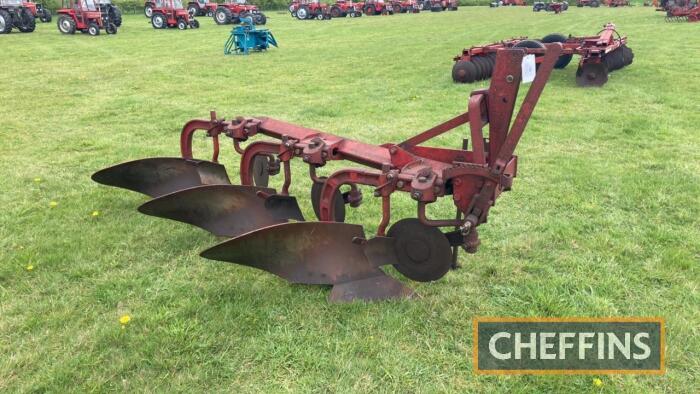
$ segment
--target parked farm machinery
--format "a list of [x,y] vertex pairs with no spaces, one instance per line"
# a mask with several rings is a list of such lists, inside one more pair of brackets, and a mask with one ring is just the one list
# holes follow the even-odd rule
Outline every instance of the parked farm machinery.
[[182,0],[156,0],[153,4],[151,22],[154,29],[163,29],[171,27],[176,27],[180,30],[184,30],[189,27],[195,29],[200,27],[199,21],[197,21],[183,5]]
[[318,0],[293,0],[289,5],[288,9],[292,17],[302,20],[310,19],[325,20],[331,19],[330,7],[326,3],[322,3]]
[[229,38],[225,44],[224,51],[224,55],[235,54],[248,55],[250,51],[265,51],[271,46],[277,47],[277,43],[274,37],[270,31],[266,29],[255,29],[253,18],[249,17],[240,18],[240,26],[234,27]]
[[564,11],[568,10],[569,5],[567,1],[559,2],[550,2],[546,3],[541,1],[537,1],[533,3],[533,12],[541,12],[539,11],[554,12],[555,14],[559,14]]
[[392,1],[392,8],[394,13],[419,13],[421,8],[419,4],[416,0],[404,0],[400,1]]
[[261,12],[257,6],[251,4],[247,4],[246,0],[225,0],[224,2],[216,5],[216,9],[213,16],[216,23],[222,25],[232,23],[236,24],[240,22],[242,18],[251,18],[256,25],[265,25],[267,21],[267,18],[265,14]]
[[57,25],[58,30],[63,34],[71,35],[78,31],[88,34],[92,36],[98,36],[103,28],[107,34],[117,34],[118,27],[111,18],[110,14],[102,13],[94,0],[69,0],[63,3],[63,7],[57,11],[58,16]]
[[115,24],[119,28],[122,24],[122,12],[117,6],[112,3],[112,0],[94,0],[97,6],[101,13],[108,16],[111,22]]
[[11,33],[12,29],[16,29],[23,33],[34,32],[36,25],[35,17],[30,8],[24,5],[21,0],[0,0],[0,34],[7,34]]
[[536,56],[536,63],[540,63],[543,59],[541,55],[537,54],[547,43],[558,42],[563,45],[563,51],[560,58],[554,66],[558,69],[563,69],[568,65],[574,55],[579,55],[580,59],[576,75],[576,81],[579,86],[603,86],[607,81],[609,72],[622,68],[631,64],[634,57],[632,50],[627,46],[627,38],[618,34],[613,23],[608,23],[597,35],[580,37],[571,36],[567,37],[560,34],[550,34],[540,40],[531,40],[526,37],[515,38],[487,45],[464,49],[460,55],[454,58],[455,63],[452,72],[454,82],[468,83],[489,78],[494,70],[494,57],[496,52],[503,48],[525,48]]
[[351,17],[362,17],[362,8],[364,5],[364,3],[357,3],[350,0],[339,0],[330,7],[329,13],[332,18]]
[[600,7],[600,1],[598,0],[577,0],[577,4],[576,2],[577,7],[589,7],[596,8]]
[[488,4],[492,8],[494,8],[504,6],[526,6],[528,5],[526,1],[524,0],[502,0],[498,1],[494,1]]
[[34,18],[39,20],[43,23],[51,22],[52,18],[52,15],[49,9],[48,9],[41,3],[37,3],[30,1],[22,1],[22,6],[27,7],[34,17]]
[[683,6],[677,6],[674,4],[669,5],[666,11],[666,18],[665,18],[667,22],[681,22],[685,21],[692,22],[700,22],[700,7],[697,2],[685,2]]
[[[329,297],[332,302],[409,297],[414,291],[385,273],[380,266],[391,264],[407,278],[423,282],[439,280],[455,265],[459,248],[474,254],[480,244],[477,227],[487,222],[489,211],[500,194],[511,189],[518,159],[514,152],[554,66],[562,52],[562,44],[552,43],[535,51],[543,57],[540,66],[517,114],[511,123],[522,78],[522,62],[527,50],[520,48],[501,48],[493,52],[495,66],[490,87],[472,92],[466,111],[400,143],[372,145],[266,117],[239,117],[226,121],[212,112],[209,120],[192,120],[186,123],[180,135],[181,158],[149,158],[119,164],[96,172],[91,179],[101,184],[129,189],[153,197],[138,208],[141,213],[187,223],[229,239],[202,252],[203,257],[252,267],[267,271],[294,283],[334,285]],[[381,200],[382,215],[374,237],[367,237],[362,226],[344,222],[346,206],[358,208],[363,202],[360,186],[373,188],[373,195]],[[295,197],[290,195],[293,159],[299,159],[307,165],[311,182],[311,205],[320,221],[306,221]],[[232,184],[223,165],[219,164],[220,137],[232,138],[234,151],[240,154],[240,185]],[[468,123],[470,150],[466,139],[460,150],[422,146],[425,142]],[[416,202],[416,218],[402,218],[392,225],[392,197],[405,192]],[[213,140],[212,161],[193,158],[192,138],[199,131]],[[446,214],[442,208],[443,218],[428,218],[427,207],[439,199],[451,196],[456,211]],[[319,172],[331,161],[352,162],[354,167],[341,168],[323,177]],[[279,191],[269,187],[269,177],[281,173],[284,180]],[[251,142],[257,135],[269,138]],[[488,123],[488,135],[483,133]]]

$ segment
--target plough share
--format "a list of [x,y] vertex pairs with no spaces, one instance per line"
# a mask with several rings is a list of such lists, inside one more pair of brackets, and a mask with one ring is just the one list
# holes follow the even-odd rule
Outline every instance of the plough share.
[[[411,297],[413,290],[383,272],[381,266],[391,264],[406,277],[418,281],[433,281],[441,278],[455,265],[459,248],[473,254],[480,243],[476,227],[486,222],[489,210],[501,192],[510,190],[518,166],[514,152],[562,49],[558,42],[539,50],[543,60],[516,116],[511,123],[521,80],[521,64],[526,51],[517,47],[495,50],[495,66],[490,88],[473,91],[468,101],[468,111],[397,144],[371,145],[266,117],[239,117],[229,121],[219,118],[212,112],[210,120],[190,120],[181,131],[181,157],[144,159],[124,163],[98,171],[91,177],[97,182],[143,193],[153,198],[138,208],[142,213],[188,223],[229,239],[202,252],[203,257],[262,269],[294,283],[334,285],[328,299],[333,302]],[[374,187],[374,196],[381,199],[383,213],[374,237],[367,238],[362,226],[344,223],[346,204],[356,208],[362,201],[360,185]],[[310,198],[319,221],[306,221],[296,200],[289,192],[292,159],[300,159],[307,164],[313,184]],[[472,148],[452,149],[420,146],[430,139],[468,123]],[[232,138],[235,152],[240,153],[240,185],[233,185],[218,159],[221,136]],[[417,218],[404,218],[391,225],[391,196],[396,192],[408,193],[416,202]],[[193,159],[192,139],[195,132],[203,132],[214,141],[212,161]],[[426,216],[426,206],[445,196],[451,196],[457,211],[446,218],[434,219]],[[315,172],[328,161],[350,161],[363,168],[342,168],[325,178]],[[269,177],[282,172],[284,181],[280,191],[268,187]],[[244,149],[242,143],[260,134],[272,139],[249,142]],[[350,190],[342,194],[341,186]],[[488,135],[483,133],[488,123]]]

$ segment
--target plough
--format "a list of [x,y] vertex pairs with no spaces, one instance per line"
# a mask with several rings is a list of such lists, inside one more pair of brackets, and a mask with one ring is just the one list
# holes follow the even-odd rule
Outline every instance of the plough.
[[[542,47],[540,67],[515,117],[511,123],[522,78],[521,64],[527,51],[517,48],[502,48],[493,52],[495,63],[490,87],[472,92],[465,112],[402,142],[373,145],[265,117],[239,117],[228,121],[211,112],[209,120],[191,120],[185,124],[180,137],[181,157],[150,158],[123,163],[96,172],[91,178],[96,182],[140,192],[153,198],[137,208],[141,213],[188,223],[229,239],[202,252],[201,257],[249,266],[270,272],[293,283],[333,285],[329,298],[331,302],[411,297],[414,291],[379,268],[391,264],[406,277],[421,282],[438,280],[456,265],[458,249],[474,254],[480,243],[477,227],[486,222],[490,208],[501,193],[510,190],[518,166],[514,152],[555,64],[562,52],[562,44],[554,43]],[[362,226],[344,223],[346,205],[357,208],[362,202],[361,186],[374,187],[374,196],[381,199],[382,215],[374,237],[367,237]],[[295,197],[288,194],[292,178],[291,159],[300,159],[307,165],[312,182],[311,201],[319,221],[306,221]],[[219,163],[220,137],[232,138],[234,151],[240,154],[240,185],[232,185],[224,167]],[[421,146],[426,142],[467,123],[471,141],[465,140],[461,150]],[[390,228],[392,195],[399,192],[409,194],[416,204],[417,217],[398,220]],[[193,158],[192,139],[196,132],[203,132],[214,141],[211,161]],[[429,218],[425,211],[428,205],[448,196],[452,197],[456,211],[442,218]],[[362,167],[346,167],[324,177],[316,172],[330,161],[346,161]],[[284,181],[280,191],[268,187],[269,178],[282,172]],[[251,142],[251,138],[261,135],[270,138]],[[488,134],[483,133],[488,123]]]
[[668,22],[700,22],[700,7],[697,2],[692,4],[688,3],[684,6],[670,6],[666,11],[666,16],[665,20]]
[[566,68],[574,54],[581,57],[576,75],[576,81],[579,86],[603,86],[607,81],[609,72],[622,68],[631,64],[634,57],[632,50],[627,46],[627,38],[618,34],[613,23],[608,23],[596,36],[580,37],[551,34],[540,40],[530,40],[525,37],[515,38],[487,45],[464,49],[460,55],[454,58],[455,63],[452,72],[452,77],[455,82],[467,83],[490,78],[494,69],[494,56],[497,51],[504,48],[526,48],[527,52],[536,56],[535,60],[537,64],[543,60],[542,49],[546,43],[560,42],[564,48],[561,55],[554,67],[558,69]]

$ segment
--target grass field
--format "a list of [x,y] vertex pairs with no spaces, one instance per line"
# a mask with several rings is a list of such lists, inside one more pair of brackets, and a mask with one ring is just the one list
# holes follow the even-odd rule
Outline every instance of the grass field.
[[[38,26],[36,33],[0,36],[2,94],[0,142],[3,147],[0,238],[0,391],[195,391],[594,392],[698,392],[700,372],[700,143],[698,106],[700,65],[697,23],[668,24],[650,8],[572,9],[560,16],[518,8],[469,8],[449,13],[301,22],[284,13],[270,13],[269,24],[281,48],[245,57],[223,57],[223,45],[232,27],[221,27],[204,17],[199,31],[154,31],[143,16],[127,16],[118,36],[60,36],[54,23]],[[179,155],[178,136],[182,124],[215,108],[222,116],[266,115],[374,143],[398,142],[464,110],[470,91],[488,84],[456,85],[450,80],[451,60],[463,47],[521,35],[540,37],[548,33],[595,34],[605,22],[614,21],[636,53],[634,64],[613,74],[604,88],[583,90],[575,85],[575,64],[554,73],[516,153],[522,158],[513,191],[503,196],[480,231],[483,243],[478,254],[461,258],[462,268],[431,284],[411,283],[388,269],[422,294],[417,300],[368,304],[328,305],[326,287],[292,285],[264,272],[202,259],[197,253],[217,242],[214,236],[187,225],[140,215],[135,208],[147,199],[127,191],[98,186],[89,179],[95,170],[127,159]],[[592,387],[592,376],[510,377],[477,376],[473,373],[471,319],[475,316],[665,316],[668,325],[667,372],[665,376],[601,376],[603,387]],[[374,232],[379,218],[379,204],[365,190],[365,204],[348,218]],[[394,200],[394,218],[414,216],[414,208],[409,198]],[[312,215],[308,199],[308,180],[293,185],[308,218]],[[459,147],[466,131],[439,138],[440,146]],[[237,161],[226,143],[223,162],[236,175]],[[122,330],[118,319],[128,313],[132,321]],[[196,144],[203,156],[207,141],[199,139]]]

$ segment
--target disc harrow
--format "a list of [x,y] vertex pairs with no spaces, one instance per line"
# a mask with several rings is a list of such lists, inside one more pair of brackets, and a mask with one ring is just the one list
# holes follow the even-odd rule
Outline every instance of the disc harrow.
[[[381,270],[388,264],[410,279],[423,282],[438,280],[455,267],[459,248],[474,254],[480,243],[477,227],[486,222],[489,210],[501,193],[510,190],[516,173],[518,159],[514,152],[553,68],[562,53],[561,43],[551,43],[541,49],[542,59],[534,80],[512,122],[522,77],[521,63],[527,50],[520,48],[501,48],[490,53],[483,65],[493,68],[491,87],[472,92],[466,111],[402,142],[372,145],[266,117],[238,117],[228,121],[211,112],[209,120],[190,120],[183,128],[180,139],[181,157],[150,158],[122,163],[96,172],[91,178],[96,182],[140,192],[153,198],[137,208],[144,214],[187,223],[228,239],[202,252],[204,258],[243,265],[266,271],[293,283],[333,285],[328,299],[333,302],[411,297],[415,291]],[[344,223],[346,207],[357,208],[362,204],[361,186],[373,188],[373,195],[381,200],[382,214],[374,236],[368,237],[361,225]],[[292,180],[291,161],[297,159],[307,164],[312,185],[311,199],[318,221],[308,220],[289,191]],[[221,136],[231,138],[235,152],[240,155],[240,185],[233,185],[223,166],[218,163]],[[425,142],[467,123],[470,140],[465,140],[461,150],[422,146]],[[416,217],[400,219],[391,225],[393,193],[408,193],[416,205]],[[193,158],[192,144],[194,133],[203,133],[214,141],[211,161]],[[456,210],[442,218],[429,218],[426,212],[428,205],[451,195]],[[321,177],[317,171],[331,161],[345,161],[355,164]],[[280,191],[268,186],[269,177],[281,174],[283,180]]]
[[697,4],[691,5],[689,3],[685,6],[681,7],[670,7],[666,12],[666,16],[665,20],[668,22],[700,22],[700,8]]
[[627,38],[618,34],[613,23],[609,23],[595,36],[574,37],[557,34],[550,34],[539,40],[533,40],[526,37],[514,38],[491,44],[464,49],[460,55],[455,57],[451,76],[456,83],[469,83],[490,78],[494,70],[494,53],[503,48],[526,48],[528,54],[535,54],[535,60],[538,65],[543,59],[543,49],[545,44],[556,42],[563,44],[563,52],[554,67],[558,69],[563,69],[569,64],[574,55],[579,55],[580,59],[576,75],[576,81],[579,86],[603,86],[607,81],[609,72],[628,66],[632,63],[634,56],[633,52],[627,45]]

